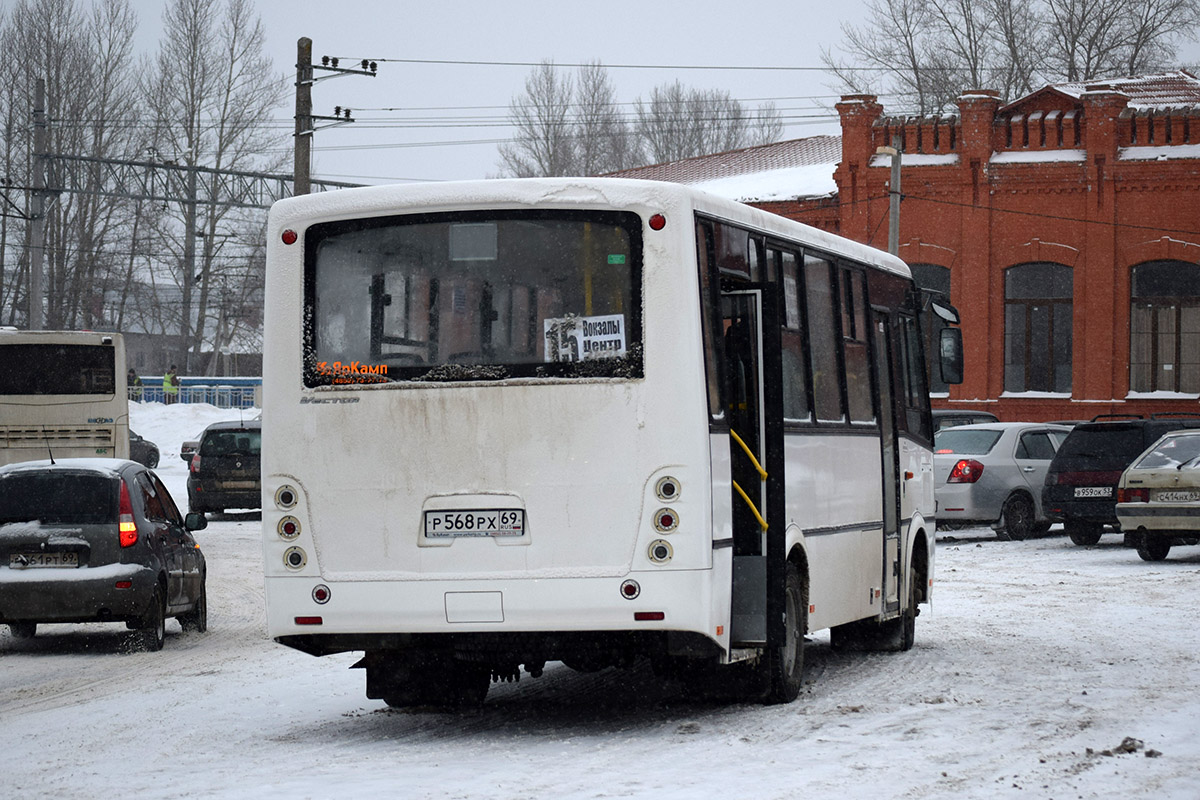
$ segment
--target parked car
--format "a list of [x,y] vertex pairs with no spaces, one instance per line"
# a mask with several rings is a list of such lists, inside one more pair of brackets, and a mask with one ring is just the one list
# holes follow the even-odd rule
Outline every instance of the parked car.
[[149,468],[153,469],[157,467],[160,455],[157,445],[141,436],[131,429],[129,433],[130,453],[130,459],[136,461]]
[[261,508],[261,421],[221,422],[210,425],[202,433],[197,450],[191,461],[187,485],[189,510],[197,513],[222,512],[229,508]]
[[125,622],[145,649],[155,651],[163,648],[166,617],[177,617],[185,630],[205,631],[207,627],[206,563],[191,533],[207,526],[203,515],[182,516],[156,473],[133,461],[114,459],[61,459],[0,466],[0,618],[17,638],[33,638],[40,623]]
[[1200,544],[1200,429],[1166,434],[1133,461],[1123,473],[1118,487],[1116,511],[1122,530],[1136,532],[1139,557],[1147,561],[1164,560],[1174,544]]
[[998,422],[997,416],[989,412],[965,409],[934,409],[932,413],[935,432],[944,428],[972,424]]
[[[1098,418],[1075,426],[1050,465],[1042,495],[1048,518],[1062,523],[1072,542],[1081,547],[1097,544],[1108,525],[1120,531],[1116,510],[1117,489],[1122,473],[1134,459],[1164,434],[1176,430],[1200,427],[1200,417],[1156,415],[1148,419],[1138,417],[1119,419]],[[1136,536],[1130,536],[1130,544],[1136,544]]]
[[1057,449],[1070,431],[1069,427],[1038,423],[1004,423],[995,422],[951,427],[936,432],[934,442],[934,471],[938,525],[988,524],[996,530],[999,540],[1022,540],[1034,533],[1045,532],[1050,526],[1041,506],[1040,495],[1046,472]]

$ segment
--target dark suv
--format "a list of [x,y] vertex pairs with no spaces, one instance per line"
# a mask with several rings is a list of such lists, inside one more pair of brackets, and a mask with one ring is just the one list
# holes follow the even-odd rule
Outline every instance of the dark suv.
[[1200,428],[1200,417],[1163,414],[1148,418],[1097,419],[1076,425],[1058,450],[1047,473],[1042,497],[1045,513],[1051,521],[1062,522],[1072,542],[1081,546],[1096,545],[1107,526],[1120,526],[1116,515],[1117,485],[1125,468],[1140,454],[1165,433],[1184,428]]
[[202,515],[182,516],[156,473],[133,461],[113,459],[62,459],[0,466],[0,619],[18,639],[34,637],[39,623],[125,622],[145,649],[158,651],[164,645],[166,617],[177,616],[184,630],[207,630],[206,561],[190,532],[207,526]]
[[209,425],[202,433],[197,450],[191,461],[187,485],[189,510],[196,513],[221,512],[229,508],[261,508],[261,421],[222,422]]

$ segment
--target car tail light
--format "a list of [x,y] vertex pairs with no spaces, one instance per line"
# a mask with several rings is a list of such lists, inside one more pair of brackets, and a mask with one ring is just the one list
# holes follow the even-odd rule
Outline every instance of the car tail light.
[[192,459],[190,465],[190,472],[194,474],[198,473],[200,465],[201,456],[197,453]]
[[1146,488],[1119,488],[1117,495],[1117,500],[1119,503],[1140,502],[1149,502],[1149,490]]
[[984,469],[984,465],[976,460],[970,459],[961,459],[955,465],[951,471],[948,480],[949,483],[973,483],[979,480]]
[[134,518],[130,495],[126,483],[122,480],[120,493],[118,522],[119,528],[119,541],[121,547],[130,547],[138,542],[138,532]]

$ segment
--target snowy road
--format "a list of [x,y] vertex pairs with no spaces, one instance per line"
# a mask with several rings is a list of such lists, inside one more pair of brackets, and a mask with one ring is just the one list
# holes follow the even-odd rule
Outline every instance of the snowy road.
[[[1166,563],[1146,564],[1111,535],[1096,549],[1080,550],[1059,536],[1029,542],[998,543],[977,532],[940,546],[934,611],[920,615],[917,648],[899,655],[834,655],[824,635],[815,636],[808,651],[807,690],[797,703],[780,707],[691,701],[644,670],[581,675],[553,664],[542,678],[494,688],[482,710],[464,714],[397,712],[364,698],[362,672],[348,670],[354,655],[315,659],[275,645],[263,638],[257,517],[249,515],[218,519],[198,535],[210,563],[210,633],[185,635],[172,622],[163,653],[131,653],[121,626],[46,626],[31,643],[0,634],[0,741],[7,797],[90,797],[117,792],[134,797],[353,797],[371,794],[414,797],[775,797],[1192,797],[1200,796],[1200,707],[1195,698],[1199,636],[1190,600],[1200,579],[1200,548],[1180,548]],[[1132,736],[1163,755],[1098,754],[1117,745]]]
[[[917,618],[917,647],[905,654],[834,654],[824,633],[810,638],[804,695],[787,707],[695,701],[643,670],[580,675],[553,663],[542,678],[494,687],[482,709],[464,714],[394,711],[365,698],[363,672],[349,670],[354,654],[315,659],[265,640],[258,516],[247,514],[218,518],[197,535],[209,563],[210,631],[184,635],[172,620],[162,653],[128,652],[123,626],[44,626],[34,641],[16,641],[0,626],[0,754],[4,798],[130,797],[677,798],[1034,798],[1200,798],[1199,629],[1192,604],[1200,578],[1200,547],[1176,548],[1167,561],[1148,565],[1111,534],[1094,549],[1075,548],[1061,535],[1025,542],[997,543],[987,531],[958,532],[939,543],[934,608]],[[176,497],[184,497],[182,464],[163,442],[163,478]],[[1128,736],[1145,743],[1137,752],[1108,754]]]

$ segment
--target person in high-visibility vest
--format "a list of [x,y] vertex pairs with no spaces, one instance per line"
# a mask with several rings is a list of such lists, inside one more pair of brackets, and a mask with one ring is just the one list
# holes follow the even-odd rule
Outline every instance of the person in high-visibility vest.
[[164,404],[172,404],[178,401],[180,386],[180,380],[176,370],[176,365],[172,364],[169,370],[163,377]]

